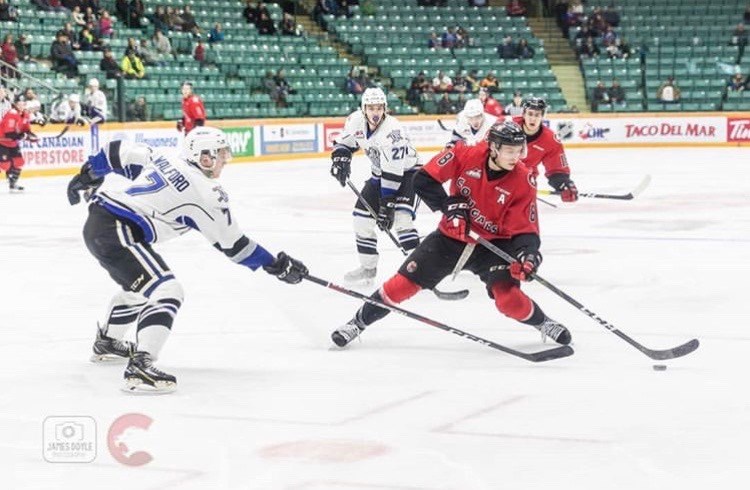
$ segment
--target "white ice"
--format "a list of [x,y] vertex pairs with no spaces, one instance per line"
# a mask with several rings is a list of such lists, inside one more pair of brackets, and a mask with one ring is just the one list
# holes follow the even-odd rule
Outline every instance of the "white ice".
[[[26,179],[27,194],[11,195],[0,187],[0,482],[2,489],[430,489],[744,489],[750,479],[750,397],[748,393],[750,196],[748,149],[568,150],[578,189],[603,192],[629,191],[647,174],[654,176],[650,187],[633,202],[586,199],[554,209],[541,206],[544,262],[540,274],[649,348],[667,348],[698,337],[701,349],[656,373],[652,361],[538,284],[523,287],[554,318],[565,323],[573,333],[575,356],[536,365],[394,314],[375,325],[345,351],[330,350],[329,333],[349,319],[359,305],[358,301],[314,284],[285,285],[261,271],[253,273],[228,261],[197,233],[156,247],[186,289],[186,299],[159,365],[179,378],[177,393],[158,397],[132,397],[120,391],[123,365],[93,365],[88,360],[96,325],[116,287],[87,251],[80,235],[86,206],[69,207],[65,197],[66,177]],[[313,274],[341,284],[343,273],[357,264],[349,214],[354,197],[329,177],[326,159],[230,166],[222,177],[238,219],[248,234],[272,251],[283,250],[305,261]],[[442,289],[470,288],[469,299],[446,303],[425,292],[402,306],[508,346],[529,351],[545,348],[535,330],[500,316],[476,277],[462,274]],[[92,416],[97,424],[97,459],[90,464],[49,463],[43,459],[42,422],[47,416]],[[154,460],[139,468],[118,464],[107,449],[107,430],[117,416],[139,412],[154,420],[149,430],[128,429],[129,452],[148,451]],[[378,282],[392,276],[403,258],[384,235]],[[423,210],[418,219],[421,232],[430,232],[438,217]],[[368,165],[357,159],[356,181],[364,180]]]

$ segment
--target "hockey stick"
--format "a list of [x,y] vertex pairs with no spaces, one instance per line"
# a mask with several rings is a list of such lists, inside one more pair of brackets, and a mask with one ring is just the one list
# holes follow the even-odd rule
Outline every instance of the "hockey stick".
[[379,307],[384,308],[407,317],[489,347],[526,360],[532,362],[540,362],[571,356],[574,352],[570,346],[561,346],[541,351],[530,353],[525,353],[496,343],[468,333],[410,311],[401,308],[397,306],[384,303],[366,295],[362,294],[308,274],[305,279],[327,288],[358,299]]
[[[606,199],[625,200],[631,200],[638,196],[650,183],[651,179],[651,175],[646,175],[639,185],[632,191],[626,194],[609,194],[593,193],[579,192],[577,196],[581,197]],[[538,194],[545,195],[560,195],[561,191],[554,191],[542,189],[537,191]]]
[[69,129],[70,129],[70,125],[66,125],[61,131],[59,134],[52,136],[52,138],[59,138],[66,134]]
[[437,122],[439,126],[442,130],[451,132],[455,129],[445,126],[444,123],[439,119],[437,119]]
[[[447,292],[439,291],[436,287],[431,290],[439,299],[452,301],[464,299],[468,296],[469,292],[468,290],[461,290],[453,292]],[[367,202],[364,197],[348,178],[346,182],[373,219],[377,220],[377,214],[371,206]],[[408,256],[409,254],[403,247],[390,229],[384,230],[394,244],[397,246],[404,256]]]
[[[656,360],[666,360],[684,356],[694,351],[699,347],[699,343],[698,339],[693,339],[681,345],[670,349],[660,350],[653,350],[646,347],[627,335],[564,292],[537,274],[533,274],[532,278],[541,284],[610,331],[637,349],[650,358]],[[470,232],[472,238],[508,263],[517,262],[514,258],[504,251],[487,240],[473,232]]]

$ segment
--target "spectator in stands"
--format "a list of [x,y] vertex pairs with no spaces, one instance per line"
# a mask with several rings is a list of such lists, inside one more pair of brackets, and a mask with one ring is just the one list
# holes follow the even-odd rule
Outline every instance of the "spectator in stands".
[[0,0],[0,21],[10,21],[14,22],[18,20],[18,12],[16,8],[8,3],[7,0]]
[[745,24],[750,24],[750,4],[748,4],[743,15],[743,20]]
[[282,18],[279,22],[279,29],[282,35],[293,36],[298,35],[296,23],[294,17],[288,13],[284,13]]
[[423,93],[432,91],[432,86],[427,80],[424,71],[420,71],[417,76],[413,78],[407,91],[407,100],[411,106],[420,106],[421,97]]
[[295,94],[296,90],[293,89],[288,82],[285,77],[285,71],[283,68],[279,68],[276,73],[273,79],[277,88],[278,93],[277,106],[280,107],[287,107],[287,98],[289,94]]
[[487,0],[468,0],[468,2],[469,6],[478,7],[486,7],[487,5]]
[[70,11],[62,5],[60,0],[31,0],[31,3],[38,7],[39,10],[46,11],[52,11],[66,13]]
[[430,39],[429,39],[427,44],[429,49],[438,49],[442,48],[442,42],[435,31],[432,31],[430,35]]
[[128,9],[128,19],[126,23],[129,28],[141,28],[141,20],[145,12],[145,8],[142,0],[131,0]]
[[[129,16],[129,4],[128,0],[115,0],[115,11],[116,17],[127,24]],[[63,0],[64,2],[68,0]]]
[[85,21],[83,13],[79,5],[75,5],[71,13],[71,20],[74,24],[78,26],[82,26],[86,25],[86,21]]
[[261,82],[261,84],[264,90],[274,102],[278,105],[279,93],[278,88],[275,82],[274,78],[274,74],[272,70],[267,70]]
[[34,124],[45,125],[47,121],[47,117],[44,115],[42,105],[40,101],[31,87],[27,87],[23,92],[26,102],[25,110],[31,115],[31,123]]
[[438,70],[436,74],[432,81],[432,87],[433,91],[437,93],[450,92],[453,90],[453,83],[450,77],[445,74],[442,70]]
[[2,60],[10,66],[3,65],[0,68],[0,74],[6,78],[18,78],[19,76],[17,69],[18,61],[18,54],[14,42],[13,34],[6,34],[0,48]]
[[[473,47],[474,45],[474,40],[466,29],[459,25],[456,30],[457,42],[456,48],[460,48]],[[459,105],[460,108],[464,106]]]
[[78,46],[81,51],[90,51],[101,50],[101,46],[98,39],[94,35],[90,29],[86,24],[81,30],[78,35]]
[[617,8],[613,5],[609,6],[604,6],[602,11],[602,15],[603,19],[607,22],[607,24],[615,28],[619,27],[620,21],[620,16],[616,9]]
[[732,36],[730,40],[730,45],[739,47],[739,54],[738,58],[741,59],[744,53],[745,48],[748,43],[748,34],[743,23],[739,23],[732,33]]
[[206,50],[204,45],[202,39],[198,39],[197,43],[194,49],[193,58],[198,61],[201,66],[205,65],[206,61]]
[[222,25],[221,23],[215,23],[214,27],[210,30],[208,36],[208,40],[209,44],[220,42],[224,40],[225,36]]
[[583,25],[578,31],[574,37],[575,43],[577,48],[580,48],[585,43],[588,38],[593,37],[592,33],[587,25]]
[[522,108],[523,98],[521,91],[515,91],[513,97],[511,104],[505,106],[503,113],[512,117],[517,116],[523,115],[523,106]]
[[534,49],[529,45],[527,39],[521,38],[516,48],[516,57],[522,59],[530,59],[534,57],[535,53]]
[[445,92],[439,100],[437,104],[437,114],[454,114],[458,113],[455,102],[451,101],[447,92]]
[[457,76],[453,80],[453,92],[461,94],[471,92],[471,83],[468,82],[466,78],[467,74],[466,70],[461,70]]
[[588,37],[585,42],[578,50],[578,54],[580,59],[598,58],[600,54],[600,50],[594,42],[593,37]]
[[457,39],[454,27],[449,27],[441,36],[441,44],[443,48],[448,49],[452,49],[456,46]]
[[501,89],[499,80],[495,76],[493,71],[488,71],[484,78],[479,83],[481,93],[482,89],[489,93],[499,92]]
[[667,103],[676,103],[680,102],[681,92],[674,80],[674,76],[669,76],[667,80],[660,86],[657,92],[657,98],[660,102]]
[[498,45],[497,50],[498,56],[502,59],[515,59],[517,56],[517,52],[515,44],[514,44],[511,36],[506,36],[503,40],[502,44]]
[[480,87],[480,81],[476,69],[474,69],[469,71],[469,73],[466,77],[466,80],[470,87],[470,92],[474,93],[478,91]]
[[111,16],[107,10],[103,10],[101,16],[98,21],[98,26],[99,36],[102,38],[110,38],[114,37],[114,24],[113,20]]
[[601,104],[610,104],[610,99],[608,91],[601,79],[597,84],[592,93],[592,101],[591,105],[593,111],[596,111]]
[[166,6],[166,23],[169,30],[177,31],[181,31],[183,26],[183,19],[179,14],[176,9],[171,6]]
[[607,26],[601,36],[602,42],[606,45],[615,42],[618,36],[614,30],[611,26]]
[[588,24],[591,32],[594,37],[598,37],[603,35],[609,26],[604,19],[600,8],[597,7],[588,18]]
[[741,73],[736,73],[729,81],[726,88],[730,91],[738,91],[736,92],[744,91],[747,87],[747,81]]
[[71,23],[67,21],[59,32],[64,32],[67,37],[72,49],[75,50],[80,49],[76,40],[77,39],[77,35],[73,28]]
[[59,31],[56,36],[56,40],[52,42],[50,56],[53,63],[52,69],[59,72],[71,78],[76,76],[78,72],[77,65],[77,61],[73,54],[73,51],[67,34],[63,31]]
[[[332,15],[332,12],[328,4],[327,0],[317,0],[314,8],[312,16],[316,23],[324,27],[324,15]],[[250,4],[250,0],[247,1],[248,7]],[[244,10],[243,13],[244,16]]]
[[107,79],[114,79],[122,77],[122,71],[116,60],[114,58],[112,50],[108,48],[104,50],[103,55],[99,65],[100,70],[104,72]]
[[527,13],[527,9],[521,0],[510,0],[506,6],[506,12],[509,17],[514,17],[525,16]]
[[362,94],[366,88],[359,83],[358,79],[354,75],[353,71],[350,72],[345,83],[346,92],[351,94],[358,95]]
[[159,30],[155,30],[152,40],[152,44],[160,61],[166,60],[170,58],[174,58],[175,53],[171,45],[169,38],[165,36],[163,32]]
[[20,61],[31,61],[31,44],[26,34],[20,34],[18,38],[15,43],[17,54]]
[[96,23],[98,18],[97,17],[96,13],[94,11],[92,6],[88,5],[87,5],[84,11],[84,21],[87,23]]
[[137,55],[135,51],[130,49],[126,51],[120,66],[124,77],[128,79],[143,79],[146,74],[145,68],[141,59]]
[[478,95],[479,100],[482,102],[485,112],[492,115],[499,117],[503,115],[503,108],[499,101],[496,100],[492,95],[489,90],[483,88],[479,90]]
[[161,64],[159,56],[149,45],[148,39],[141,39],[138,47],[137,54],[142,60],[146,66],[156,66]]
[[127,110],[127,116],[129,121],[148,121],[148,109],[145,97],[143,96],[139,96],[132,102],[128,105]]
[[262,12],[256,26],[259,34],[264,35],[276,35],[276,28],[270,16],[263,12]]
[[169,29],[167,14],[166,9],[163,5],[158,5],[155,9],[153,14],[146,16],[152,24],[155,31],[160,31],[165,34]]
[[184,8],[180,15],[183,21],[182,27],[182,31],[191,33],[195,38],[199,38],[202,33],[202,29],[197,23],[191,7],[188,3]]
[[608,90],[608,95],[611,102],[613,104],[624,106],[626,103],[625,91],[616,78]]

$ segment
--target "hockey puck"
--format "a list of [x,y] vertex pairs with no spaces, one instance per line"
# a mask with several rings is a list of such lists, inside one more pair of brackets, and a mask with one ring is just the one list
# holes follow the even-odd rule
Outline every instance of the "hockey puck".
[[658,365],[653,365],[653,369],[656,371],[665,371],[667,368],[667,366],[662,364],[656,364]]

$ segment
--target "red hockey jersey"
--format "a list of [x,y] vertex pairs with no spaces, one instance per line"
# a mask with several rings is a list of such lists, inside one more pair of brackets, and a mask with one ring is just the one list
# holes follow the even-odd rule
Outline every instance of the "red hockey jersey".
[[[468,198],[471,206],[472,230],[488,240],[501,238],[506,239],[520,234],[531,233],[539,235],[539,228],[536,204],[536,183],[533,173],[522,163],[517,164],[514,169],[495,179],[489,180],[487,164],[489,150],[487,141],[481,141],[473,146],[467,146],[462,143],[457,144],[454,148],[444,150],[431,159],[423,169],[435,180],[442,183],[451,180],[449,195],[462,195]],[[465,237],[457,235],[454,227],[446,226],[446,219],[444,216],[439,225],[440,231],[447,236],[464,242],[469,241]]]
[[182,104],[183,116],[183,123],[185,134],[189,133],[195,126],[196,120],[206,120],[206,113],[204,105],[201,99],[197,95],[193,94],[183,98]]
[[0,145],[10,148],[17,148],[19,145],[19,141],[25,133],[30,131],[30,116],[26,111],[20,112],[16,108],[11,108],[5,115],[0,122]]
[[[527,136],[527,144],[528,154],[523,160],[526,166],[533,172],[535,176],[538,175],[538,164],[543,163],[545,170],[545,176],[548,177],[553,174],[565,174],[569,176],[570,172],[562,143],[558,139],[554,131],[547,127],[542,125],[540,130],[537,135]],[[516,116],[511,119],[523,127],[523,116]]]

